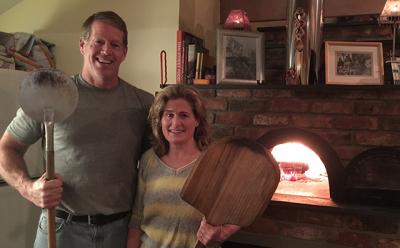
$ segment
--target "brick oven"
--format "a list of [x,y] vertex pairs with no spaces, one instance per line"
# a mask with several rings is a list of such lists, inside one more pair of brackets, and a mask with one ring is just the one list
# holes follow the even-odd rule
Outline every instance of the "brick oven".
[[[227,136],[242,136],[260,140],[269,150],[278,144],[295,141],[303,143],[317,153],[326,167],[329,179],[329,197],[308,197],[283,194],[275,194],[272,202],[262,217],[232,239],[249,245],[234,246],[235,244],[226,247],[376,247],[383,248],[400,247],[400,213],[399,209],[400,175],[399,151],[400,147],[400,90],[395,86],[339,86],[327,85],[305,86],[286,86],[274,84],[262,85],[221,85],[199,86],[198,88],[206,100],[209,116],[215,138]],[[368,151],[378,155],[378,159],[367,158]],[[364,167],[368,167],[366,171],[360,172]],[[389,183],[384,184],[386,177]],[[378,170],[384,168],[384,173]]]
[[[317,85],[299,86],[285,86],[286,27],[268,27],[258,29],[265,33],[266,46],[265,74],[266,82],[261,85],[238,84],[234,85],[221,84],[217,85],[197,86],[206,100],[214,137],[237,136],[258,139],[266,148],[272,150],[277,145],[288,142],[301,143],[317,154],[325,167],[328,178],[327,194],[298,195],[276,191],[270,204],[264,214],[252,225],[231,238],[231,242],[224,243],[223,248],[250,247],[343,248],[400,248],[400,87],[392,84],[392,78],[389,65],[385,64],[385,84],[372,86],[346,86],[324,85],[324,76]],[[323,32],[323,40],[362,41],[379,41],[383,43],[384,57],[388,56],[391,45],[390,27],[382,27],[377,24],[375,15],[359,17],[343,17],[332,20],[326,19]],[[286,186],[296,190],[301,188],[307,182],[295,181],[292,186],[285,181]],[[324,65],[320,73],[324,75]]]

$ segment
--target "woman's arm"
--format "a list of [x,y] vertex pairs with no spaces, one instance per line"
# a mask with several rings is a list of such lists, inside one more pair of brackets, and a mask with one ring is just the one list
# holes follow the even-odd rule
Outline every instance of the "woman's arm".
[[197,239],[206,246],[213,246],[221,244],[240,229],[240,226],[227,224],[228,225],[215,226],[211,225],[206,222],[205,218],[203,218],[197,233]]

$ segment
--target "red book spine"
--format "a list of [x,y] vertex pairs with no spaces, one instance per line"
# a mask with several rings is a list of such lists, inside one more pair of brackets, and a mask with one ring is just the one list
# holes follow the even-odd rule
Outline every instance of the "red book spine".
[[178,30],[177,32],[176,49],[176,84],[182,84],[183,82],[183,60],[184,54],[183,47],[184,33],[182,30]]

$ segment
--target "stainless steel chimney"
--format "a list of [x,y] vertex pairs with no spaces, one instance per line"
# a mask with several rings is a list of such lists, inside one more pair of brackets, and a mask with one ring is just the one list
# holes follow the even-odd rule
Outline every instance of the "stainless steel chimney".
[[323,0],[288,0],[287,36],[287,54],[286,67],[287,71],[286,80],[286,84],[302,84],[300,85],[317,84],[320,80],[320,58],[323,17],[322,9],[323,5]]

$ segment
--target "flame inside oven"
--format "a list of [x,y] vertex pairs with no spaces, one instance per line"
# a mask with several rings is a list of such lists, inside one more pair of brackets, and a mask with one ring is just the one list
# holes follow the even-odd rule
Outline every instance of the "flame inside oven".
[[317,197],[330,198],[329,193],[329,184],[326,169],[323,163],[315,152],[301,143],[286,143],[277,145],[270,151],[278,163],[281,171],[281,181],[278,186],[276,193],[306,196]]

